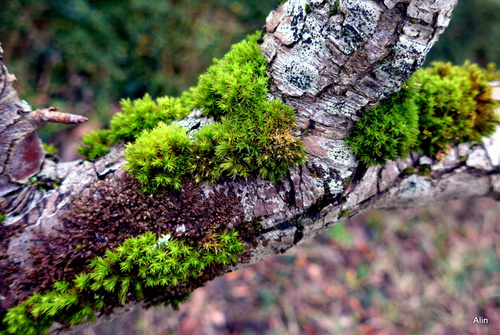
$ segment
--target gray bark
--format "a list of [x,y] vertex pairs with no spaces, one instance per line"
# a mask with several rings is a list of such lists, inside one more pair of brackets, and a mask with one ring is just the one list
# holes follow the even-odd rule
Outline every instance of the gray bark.
[[[200,184],[207,197],[216,190],[225,189],[239,198],[243,207],[246,221],[261,217],[264,230],[249,262],[237,265],[235,269],[247,266],[284,251],[335,223],[341,214],[349,211],[349,217],[370,209],[414,207],[445,200],[488,196],[500,198],[500,133],[485,141],[484,145],[471,147],[465,144],[453,148],[443,162],[437,163],[426,157],[415,154],[382,167],[363,169],[343,141],[361,114],[384,97],[398,89],[423,62],[428,51],[448,24],[456,1],[434,0],[343,0],[339,2],[314,0],[290,0],[269,15],[262,50],[269,63],[269,74],[272,79],[271,94],[296,109],[297,133],[304,141],[309,159],[303,166],[291,169],[288,176],[275,183],[251,177],[247,180],[226,181],[213,185]],[[110,153],[95,162],[81,161],[59,164],[44,156],[40,141],[36,134],[36,124],[26,116],[30,112],[19,99],[12,85],[14,78],[1,63],[0,71],[0,209],[8,215],[2,225],[25,225],[24,231],[10,238],[7,251],[11,259],[22,269],[30,269],[29,249],[34,227],[49,231],[60,224],[58,217],[68,206],[70,195],[84,193],[97,179],[120,177],[124,172],[123,145],[114,146]],[[61,179],[60,188],[42,192],[26,181],[33,176],[50,180]],[[431,164],[431,173],[427,175],[407,174],[405,169],[422,164]],[[193,124],[199,114],[195,112],[186,119],[185,124]]]

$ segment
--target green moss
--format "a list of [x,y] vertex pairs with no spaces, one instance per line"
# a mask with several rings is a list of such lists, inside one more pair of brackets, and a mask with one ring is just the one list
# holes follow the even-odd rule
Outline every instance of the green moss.
[[94,160],[104,155],[109,151],[109,147],[113,144],[110,138],[110,130],[95,130],[90,132],[83,135],[82,140],[82,144],[77,148],[77,152],[84,156],[90,160]]
[[[121,101],[122,111],[114,116],[109,130],[98,130],[85,135],[78,151],[89,159],[100,157],[108,151],[110,145],[122,141],[129,142],[125,154],[128,169],[145,185],[143,189],[154,192],[158,187],[165,186],[179,189],[183,178],[191,174],[198,181],[203,180],[209,182],[215,181],[222,177],[247,177],[253,173],[274,181],[283,176],[291,166],[297,166],[306,160],[305,150],[299,138],[292,135],[291,131],[295,125],[293,109],[276,100],[271,101],[267,99],[269,80],[266,74],[266,62],[257,44],[257,33],[232,47],[231,51],[209,68],[206,73],[200,76],[198,85],[178,98],[165,97],[154,100],[148,95],[136,101],[125,100]],[[189,141],[186,131],[170,123],[187,115],[192,109],[202,109],[205,116],[214,118],[216,123],[205,126],[196,133],[194,141]]]
[[[80,272],[88,270],[88,265],[91,259],[104,256],[107,249],[115,249],[127,239],[150,232],[159,236],[173,233],[176,237],[195,242],[206,240],[212,235],[217,235],[228,229],[235,229],[245,241],[251,242],[252,237],[246,232],[254,227],[253,222],[245,222],[237,199],[228,195],[223,191],[213,192],[209,198],[203,196],[200,187],[188,180],[179,191],[159,189],[154,198],[140,191],[142,186],[135,178],[127,174],[118,179],[109,179],[97,181],[90,186],[88,195],[76,195],[71,198],[70,206],[59,219],[62,225],[57,233],[46,234],[42,231],[34,230],[36,245],[29,250],[33,268],[29,273],[15,272],[5,277],[5,281],[22,278],[20,282],[30,282],[29,293],[47,289],[56,281],[69,281]],[[6,292],[0,290],[0,294],[15,297],[28,292],[22,286],[15,285]]]
[[454,66],[450,63],[444,63],[436,62],[429,68],[422,69],[416,72],[408,83],[416,89],[414,99],[419,107],[419,129],[420,133],[417,144],[420,150],[427,155],[435,158],[446,154],[450,146],[456,143],[481,143],[481,137],[492,135],[496,127],[500,122],[494,111],[496,105],[491,96],[492,90],[486,78],[486,72],[478,67],[467,62],[462,67]]
[[380,164],[385,164],[387,160],[394,160],[402,156],[409,154],[410,150],[415,144],[417,140],[418,130],[418,111],[416,105],[411,98],[411,91],[406,89],[396,93],[382,101],[379,106],[363,114],[361,118],[352,129],[351,136],[346,139],[347,143],[361,162],[368,166]]
[[57,155],[58,153],[58,149],[52,144],[42,143],[42,144],[44,151],[50,154]]
[[0,223],[4,222],[6,218],[6,215],[4,214],[0,214]]
[[156,301],[153,297],[150,303],[154,304],[161,303],[175,305],[184,300],[193,288],[189,286],[189,281],[200,276],[206,268],[223,266],[235,263],[243,251],[243,246],[235,231],[227,231],[217,235],[212,235],[205,242],[195,243],[172,239],[167,235],[160,237],[150,232],[138,237],[128,239],[115,250],[107,252],[105,256],[94,259],[88,272],[79,274],[71,281],[62,281],[54,283],[50,291],[34,294],[18,305],[8,310],[0,327],[0,334],[47,334],[53,322],[57,322],[70,326],[95,319],[95,312],[106,310],[108,314],[111,306],[123,305],[129,301],[143,300],[149,291],[173,292],[171,295]]
[[410,175],[414,174],[415,173],[417,172],[415,171],[419,171],[413,166],[411,166],[407,168],[403,171],[403,174]]
[[421,176],[432,176],[432,170],[430,165],[420,165],[419,167],[418,165],[418,170],[417,174]]
[[449,63],[433,63],[431,67],[418,70],[401,91],[382,101],[379,106],[363,114],[360,121],[353,127],[351,136],[345,140],[360,160],[367,165],[385,164],[386,160],[393,160],[405,156],[412,150],[419,151],[435,159],[442,159],[451,146],[457,143],[481,143],[481,138],[492,134],[500,122],[494,111],[496,104],[491,97],[492,91],[487,79],[487,71],[481,69],[476,65],[466,63],[462,66],[453,66]]
[[[136,143],[127,145],[125,157],[128,162],[127,168],[145,185],[145,190],[154,191],[159,186],[179,188],[183,177],[192,174],[197,181],[203,180],[209,182],[215,181],[222,177],[246,177],[255,172],[263,178],[275,181],[285,174],[290,166],[295,166],[305,161],[306,157],[302,142],[290,133],[295,125],[293,109],[276,100],[267,100],[269,78],[265,72],[267,64],[256,43],[259,34],[254,34],[244,41],[233,46],[232,50],[221,60],[215,60],[213,65],[200,77],[198,85],[183,96],[185,105],[190,109],[201,108],[206,116],[214,118],[217,122],[205,126],[194,134],[195,140],[190,142],[184,131],[175,126],[160,125],[153,130],[144,132],[137,138]],[[169,141],[181,141],[175,143]]]
[[496,68],[496,64],[494,63],[490,63],[487,65],[486,72],[486,80],[491,81],[496,81],[500,80],[500,70],[497,70]]
[[110,126],[110,133],[109,137],[112,143],[133,141],[143,130],[148,130],[154,128],[161,122],[168,124],[174,120],[184,117],[189,113],[189,109],[185,106],[182,98],[164,97],[160,97],[154,101],[148,93],[142,99],[138,99],[132,102],[129,98],[121,101],[122,112],[117,114],[111,121]]
[[57,177],[54,179],[41,178],[37,177],[33,177],[28,180],[28,183],[35,185],[36,185],[38,189],[44,191],[53,189],[58,188],[61,184],[61,179]]
[[189,166],[189,152],[192,145],[188,135],[186,133],[186,129],[175,125],[170,126],[160,122],[160,125],[153,129],[145,132],[137,139],[136,143],[127,145],[126,154],[126,159],[129,163],[125,166],[145,186],[144,190],[155,191],[160,187],[165,186],[177,189],[181,189],[181,179],[190,171],[185,168]]
[[339,3],[337,0],[332,6],[329,12],[329,15],[330,17],[335,15],[338,14],[339,10]]
[[134,140],[142,131],[151,129],[157,126],[160,122],[169,123],[176,119],[180,119],[188,114],[189,110],[183,103],[184,99],[180,98],[167,97],[163,97],[153,100],[148,93],[141,99],[137,99],[133,101],[129,99],[125,99],[120,102],[122,111],[116,114],[112,119],[108,130],[95,130],[84,135],[82,141],[82,145],[76,150],[88,159],[93,160],[106,154],[109,150],[110,146],[121,141],[129,142]]
[[341,211],[338,216],[338,220],[339,219],[348,215],[351,211],[351,209],[348,209]]

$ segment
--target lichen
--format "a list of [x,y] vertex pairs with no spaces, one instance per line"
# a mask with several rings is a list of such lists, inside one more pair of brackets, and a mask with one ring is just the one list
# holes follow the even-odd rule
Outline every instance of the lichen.
[[[332,37],[331,39],[344,54],[348,55],[365,43],[373,34],[377,26],[381,11],[374,2],[359,0],[347,0],[340,3],[335,2],[331,7],[330,12],[330,16],[337,15],[341,10],[344,15],[343,19],[339,18],[341,29],[332,29]],[[338,22],[337,20],[333,20],[331,23]]]

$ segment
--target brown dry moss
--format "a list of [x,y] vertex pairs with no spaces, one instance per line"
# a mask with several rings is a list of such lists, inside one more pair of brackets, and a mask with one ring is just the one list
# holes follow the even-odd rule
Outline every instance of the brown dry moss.
[[[169,234],[177,239],[195,242],[207,242],[215,235],[231,229],[237,230],[240,236],[251,242],[257,231],[255,222],[244,222],[242,211],[239,205],[239,200],[221,191],[217,192],[209,197],[204,197],[200,188],[193,182],[187,182],[180,191],[162,189],[154,195],[144,194],[141,190],[141,186],[131,175],[126,175],[120,179],[99,181],[92,185],[87,195],[74,196],[68,209],[61,218],[62,226],[57,228],[58,231],[47,236],[38,230],[36,245],[30,251],[32,257],[34,268],[31,272],[23,274],[15,273],[9,275],[21,279],[8,294],[17,298],[21,292],[25,296],[36,291],[44,291],[57,281],[70,281],[79,273],[88,270],[90,260],[105,255],[106,250],[115,249],[127,239],[151,232],[158,235]],[[207,269],[202,275],[178,286],[175,292],[169,292],[169,297],[177,300],[208,280],[227,271],[227,267],[220,266]],[[153,303],[160,297],[165,297],[165,292],[157,292],[153,289],[146,289],[145,300]],[[116,305],[114,301],[109,301],[110,306]]]

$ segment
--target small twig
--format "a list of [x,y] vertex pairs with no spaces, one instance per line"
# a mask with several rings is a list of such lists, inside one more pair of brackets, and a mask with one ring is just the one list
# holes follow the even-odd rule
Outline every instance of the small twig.
[[86,122],[88,121],[88,118],[78,115],[67,113],[62,113],[57,110],[59,109],[54,107],[50,107],[45,109],[37,109],[34,111],[27,114],[26,117],[31,120],[38,123],[43,123],[47,122],[67,124],[76,124]]

